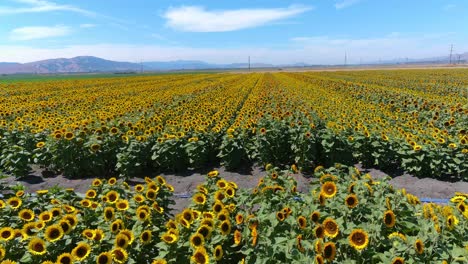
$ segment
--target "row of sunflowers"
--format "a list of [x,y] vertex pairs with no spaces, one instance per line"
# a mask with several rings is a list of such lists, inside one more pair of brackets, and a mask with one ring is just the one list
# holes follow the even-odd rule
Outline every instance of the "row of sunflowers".
[[418,176],[452,179],[468,179],[468,121],[467,70],[399,70],[395,71],[372,71],[304,73],[202,74],[187,74],[77,80],[69,80],[0,85],[0,171],[20,177],[25,175],[36,165],[53,172],[75,177],[90,175],[143,175],[149,171],[169,171],[203,167],[207,164],[220,162],[224,166],[234,169],[247,163],[274,164],[281,166],[293,164],[309,174],[316,165],[330,166],[337,162],[348,164],[361,163],[387,170],[402,169]]
[[22,263],[46,264],[59,263],[95,263],[99,264],[124,263],[279,263],[390,263],[394,264],[413,263],[466,263],[468,259],[468,194],[456,193],[448,205],[422,204],[417,197],[403,190],[395,190],[385,178],[377,180],[355,168],[338,164],[329,168],[320,167],[315,168],[310,192],[300,193],[292,171],[282,171],[268,164],[263,175],[254,189],[239,189],[236,183],[226,180],[216,171],[208,172],[204,182],[196,187],[189,206],[173,215],[171,209],[173,188],[163,177],[145,178],[144,182],[132,185],[115,178],[94,180],[86,193],[81,196],[69,189],[40,190],[32,194],[19,190],[6,190],[4,199],[0,200],[0,264]]

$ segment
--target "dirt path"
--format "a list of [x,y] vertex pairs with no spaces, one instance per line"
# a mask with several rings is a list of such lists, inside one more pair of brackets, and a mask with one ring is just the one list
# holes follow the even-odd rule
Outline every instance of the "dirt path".
[[[451,198],[456,191],[461,192],[468,193],[468,182],[446,182],[428,178],[419,179],[413,176],[407,174],[404,174],[393,177],[390,182],[396,189],[406,188],[407,192],[411,193],[421,198]],[[18,181],[13,177],[9,177],[5,180],[7,185],[12,185],[19,184],[24,185],[27,191],[31,192],[43,189],[48,189],[55,186],[59,186],[65,188],[74,188],[77,193],[85,193],[94,178],[76,179],[68,179],[60,175],[49,178],[42,177],[40,171],[36,171],[27,177]],[[160,174],[166,178],[167,182],[174,186],[174,199],[176,203],[174,207],[175,211],[177,212],[186,207],[190,202],[190,197],[197,185],[204,182],[204,174],[199,172],[188,172],[182,175],[166,174]],[[220,172],[220,176],[227,180],[236,182],[240,188],[253,188],[257,183],[260,177],[265,176],[265,172],[261,168],[255,167],[245,171],[237,172],[230,172],[222,168],[215,168]],[[298,174],[293,175],[298,182],[298,190],[302,192],[308,192],[310,179]],[[368,169],[367,172],[371,174],[374,178],[381,178],[389,176],[381,171],[374,169]],[[142,178],[132,178],[131,183],[143,182]]]

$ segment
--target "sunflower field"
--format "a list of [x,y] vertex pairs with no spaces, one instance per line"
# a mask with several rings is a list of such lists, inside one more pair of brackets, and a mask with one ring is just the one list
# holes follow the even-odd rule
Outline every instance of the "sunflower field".
[[152,172],[183,171],[189,168],[204,168],[208,164],[219,164],[234,170],[247,164],[263,165],[271,163],[284,168],[294,163],[301,171],[311,173],[317,165],[330,166],[337,162],[350,165],[358,163],[388,171],[400,169],[417,176],[454,180],[468,180],[468,71],[464,69],[444,70],[410,70],[232,74],[188,74],[31,82],[0,84],[0,171],[20,177],[39,167],[48,172],[74,177],[107,175],[134,176]]
[[7,190],[4,199],[0,199],[0,264],[22,263],[44,264],[95,263],[99,264],[124,263],[147,263],[151,264],[174,263],[333,263],[466,263],[468,259],[468,194],[457,193],[447,205],[421,204],[418,198],[402,190],[395,190],[386,179],[377,181],[353,167],[337,164],[331,168],[316,167],[310,193],[297,192],[297,184],[291,171],[283,171],[268,164],[256,187],[250,190],[238,188],[237,183],[225,180],[217,171],[208,172],[203,183],[197,186],[189,206],[173,215],[171,209],[173,188],[163,177],[145,178],[144,183],[131,185],[115,178],[105,180],[95,179],[84,195],[78,195],[70,189],[39,190],[31,195],[22,191]]

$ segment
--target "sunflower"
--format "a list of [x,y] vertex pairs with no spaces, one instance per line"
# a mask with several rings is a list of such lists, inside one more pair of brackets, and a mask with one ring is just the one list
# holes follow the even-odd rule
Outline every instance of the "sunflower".
[[339,228],[335,220],[331,218],[328,218],[324,220],[322,224],[324,227],[324,234],[328,237],[329,237],[333,238],[337,236],[339,232]]
[[101,145],[96,143],[92,144],[90,147],[91,151],[96,152],[101,148]]
[[117,183],[117,179],[114,177],[112,177],[108,179],[108,184],[112,186],[116,184]]
[[311,221],[315,223],[319,223],[318,222],[320,218],[320,212],[316,211],[314,211],[310,216]]
[[194,253],[191,258],[191,261],[196,263],[199,264],[208,264],[209,262],[209,257],[204,247],[198,247],[196,251]]
[[323,259],[322,255],[316,255],[315,258],[315,263],[319,264],[323,264],[325,263],[324,261],[324,257]]
[[154,259],[151,264],[167,264],[167,261],[166,260],[161,258],[156,258],[158,259]]
[[397,238],[403,241],[406,241],[406,236],[403,234],[398,232],[394,232],[392,233],[387,237],[390,239]]
[[325,196],[321,193],[320,192],[318,199],[319,203],[321,206],[325,206],[326,202],[326,200]]
[[35,216],[35,215],[33,211],[29,209],[22,209],[18,214],[19,218],[25,221],[29,221],[27,222],[34,220]]
[[331,261],[335,258],[336,254],[336,247],[334,242],[328,242],[324,244],[323,251],[323,257],[328,260]]
[[424,251],[424,244],[422,240],[418,239],[417,239],[414,245],[415,247],[415,249],[418,254],[422,254]]
[[73,228],[78,224],[78,220],[76,215],[72,214],[68,214],[66,215],[61,219],[68,221],[69,223],[72,227]]
[[119,199],[119,193],[116,193],[118,192],[111,190],[113,191],[109,191],[106,195],[106,196],[108,200],[107,202],[111,204],[112,204],[118,201]]
[[138,185],[135,185],[134,190],[137,192],[143,192],[145,189],[144,185],[140,184],[136,184]]
[[316,238],[323,238],[324,236],[324,227],[321,225],[317,225],[314,229],[314,234]]
[[195,233],[195,234],[191,236],[189,241],[191,246],[196,249],[197,248],[204,245],[205,241],[203,235],[199,234],[200,233]]
[[298,224],[301,229],[305,229],[307,225],[307,219],[303,216],[299,216],[297,219]]
[[465,214],[465,212],[467,212],[465,203],[463,202],[459,202],[457,206],[457,209],[461,212],[459,213]]
[[281,222],[285,220],[286,216],[282,211],[280,211],[276,213],[276,218],[279,219],[277,220]]
[[52,213],[48,211],[45,211],[39,214],[39,220],[46,222],[48,222],[52,220],[53,215]]
[[127,263],[126,262],[128,258],[128,254],[126,250],[122,248],[116,248],[112,250],[113,261],[114,260],[120,264],[125,263]]
[[[87,191],[85,195],[87,197],[85,198],[92,199],[96,198],[97,194],[95,190],[91,189]],[[94,181],[93,184],[94,186]]]
[[93,188],[94,187],[98,187],[102,185],[102,180],[98,179],[94,179],[92,183]]
[[58,256],[56,263],[57,264],[72,264],[73,262],[73,256],[69,253],[62,253],[62,254]]
[[166,233],[162,235],[161,238],[164,242],[168,244],[172,244],[176,242],[178,240],[177,236],[173,234]]
[[252,228],[251,232],[252,242],[252,246],[255,246],[257,243],[258,235],[257,228],[255,227],[253,228]]
[[116,236],[114,244],[117,247],[121,248],[125,248],[129,245],[129,241],[128,237],[124,234],[120,234],[120,233]]
[[229,220],[226,220],[222,222],[219,227],[222,234],[224,235],[228,235],[231,231],[231,224]]
[[6,207],[6,203],[2,200],[0,198],[0,209],[2,209]]
[[74,138],[74,134],[71,132],[66,132],[64,136],[64,138],[68,140],[72,140]]
[[207,240],[211,237],[212,229],[210,226],[205,225],[202,225],[197,229],[197,233],[201,234],[204,238],[206,240]]
[[385,210],[383,217],[383,221],[386,226],[390,228],[394,227],[396,223],[396,217],[393,211],[391,210],[387,210],[386,212]]
[[122,199],[121,199],[117,201],[116,204],[117,209],[121,211],[125,211],[128,210],[129,206],[129,204],[128,200]]
[[459,221],[456,216],[455,216],[451,214],[446,218],[446,222],[447,226],[450,230],[453,230],[456,225],[458,225]]
[[95,229],[94,232],[94,236],[93,240],[99,242],[100,242],[104,239],[105,235],[104,231],[101,229]]
[[38,220],[40,221],[35,222],[35,228],[38,230],[42,230],[46,225],[47,224],[43,221]]
[[212,170],[214,171],[210,171],[207,175],[208,177],[213,178],[217,177],[219,174],[220,173],[216,170]]
[[186,228],[190,228],[190,222],[184,219],[185,218],[180,218],[179,221],[180,225]]
[[146,198],[153,201],[155,200],[157,196],[157,192],[156,191],[152,189],[148,189],[148,191],[146,193]]
[[224,204],[222,202],[218,201],[217,201],[213,204],[212,208],[214,213],[218,213],[221,212],[222,209],[224,209]]
[[148,220],[149,216],[149,212],[146,210],[137,210],[136,215],[138,220],[143,222],[147,220]]
[[74,260],[82,261],[88,257],[91,251],[91,246],[88,244],[84,242],[80,242],[82,243],[78,243],[78,245],[73,249],[71,253],[73,257]]
[[358,204],[358,200],[356,195],[355,194],[352,194],[348,195],[345,199],[345,204],[346,204],[348,208],[353,208],[357,206]]
[[37,148],[41,148],[45,146],[45,142],[41,141],[37,143],[36,146]]
[[217,201],[221,201],[226,198],[225,191],[222,189],[218,190],[217,190],[214,195],[214,196]]
[[240,231],[239,230],[235,230],[234,235],[234,242],[237,246],[238,245],[240,244],[242,239],[242,235]]
[[124,228],[124,224],[122,220],[120,219],[119,219],[115,220],[115,221],[111,223],[110,228],[112,233],[116,233],[120,230]]
[[335,196],[337,192],[337,188],[335,183],[330,181],[329,182],[325,182],[322,186],[320,194],[321,193],[326,198],[331,198]]
[[36,255],[43,255],[47,252],[46,245],[45,241],[40,238],[36,237],[32,238],[28,245],[28,250],[31,254]]
[[56,207],[55,207],[51,209],[50,212],[54,218],[55,217],[61,216],[62,212],[62,210],[60,208]]
[[397,257],[393,259],[391,263],[392,264],[404,264],[404,259],[400,257]]
[[149,244],[151,242],[152,238],[152,232],[150,230],[147,230],[143,231],[140,235],[140,237],[139,237],[142,244]]
[[134,241],[135,237],[132,231],[127,229],[124,229],[120,231],[119,234],[123,234],[127,236],[129,240],[129,244],[132,244]]
[[105,221],[110,221],[114,219],[115,215],[115,209],[112,207],[106,207],[104,210],[104,217]]
[[6,255],[6,251],[4,247],[0,246],[0,260],[2,260]]
[[80,201],[80,205],[86,208],[89,208],[91,205],[91,201],[87,199],[84,199]]
[[225,191],[226,194],[229,198],[233,198],[236,192],[234,188],[232,187],[227,187]]
[[314,244],[314,249],[317,255],[318,254],[322,254],[323,250],[323,248],[322,239],[317,239],[315,243]]
[[19,208],[22,204],[22,200],[20,198],[16,197],[12,197],[7,200],[7,204],[13,209],[15,209]]
[[182,214],[182,218],[189,222],[189,223],[193,222],[194,219],[193,218],[192,210],[187,208],[188,209],[183,210]]
[[236,222],[236,224],[240,225],[241,224],[243,223],[244,219],[243,215],[240,213],[238,213],[235,218]]
[[[36,223],[31,222],[24,225],[23,224],[22,231],[24,237],[25,235],[25,238],[30,237],[36,234],[37,232],[36,227]],[[0,231],[0,236],[1,234],[1,229]]]
[[361,229],[356,229],[352,231],[348,238],[350,245],[357,250],[360,251],[367,247],[369,240],[367,232]]
[[82,235],[86,238],[90,240],[93,240],[95,236],[95,231],[91,229],[86,229],[82,231]]
[[135,202],[140,203],[144,202],[145,201],[145,197],[144,196],[140,194],[136,194],[133,198]]
[[64,234],[64,232],[61,226],[57,224],[53,224],[55,225],[48,226],[45,231],[45,237],[47,241],[52,242],[56,241],[62,238]]
[[217,245],[214,249],[213,252],[214,258],[218,261],[220,261],[222,259],[223,255],[223,250],[221,245]]
[[110,252],[102,252],[97,256],[96,261],[97,264],[111,264],[112,262],[112,253]]

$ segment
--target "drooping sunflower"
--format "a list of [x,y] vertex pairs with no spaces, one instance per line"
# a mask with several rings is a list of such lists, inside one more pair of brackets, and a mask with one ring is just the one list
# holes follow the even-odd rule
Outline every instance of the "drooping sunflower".
[[222,258],[223,254],[223,250],[221,245],[217,245],[214,249],[213,252],[214,258],[218,261],[220,261]]
[[385,210],[383,217],[383,221],[386,226],[390,228],[394,227],[396,223],[396,217],[393,211],[391,210],[387,210],[386,212]]
[[63,254],[59,255],[56,261],[56,264],[72,264],[73,262],[73,256],[69,253],[61,253]]
[[88,244],[84,242],[79,242],[76,247],[72,250],[71,254],[72,254],[74,260],[82,261],[87,258],[90,254],[91,250],[91,246]]
[[112,207],[106,207],[104,210],[104,220],[106,221],[110,221],[114,219],[115,215],[115,209]]
[[335,183],[331,181],[328,181],[323,184],[321,188],[321,192],[320,193],[326,198],[331,198],[335,196],[337,192],[337,187]]
[[324,234],[328,237],[329,237],[333,238],[337,236],[339,232],[339,228],[335,220],[331,218],[328,218],[324,220],[322,224],[324,228]]
[[358,199],[356,195],[355,194],[352,194],[348,195],[345,199],[345,203],[347,207],[351,209],[356,207],[358,204]]
[[329,261],[333,261],[336,255],[336,246],[334,242],[328,242],[324,244],[323,251],[323,257]]
[[300,216],[297,218],[297,222],[299,226],[301,229],[305,229],[307,226],[307,220],[304,216]]
[[369,240],[367,232],[361,229],[356,229],[352,231],[348,238],[350,245],[357,250],[360,251],[367,247]]
[[315,262],[318,264],[323,264],[325,263],[324,260],[323,256],[319,254],[315,256]]
[[33,211],[29,209],[22,209],[18,214],[19,218],[25,221],[29,221],[27,222],[34,220],[35,216],[35,215]]
[[314,249],[317,255],[318,253],[319,255],[322,254],[323,250],[323,246],[322,239],[317,239],[314,244]]
[[401,257],[397,257],[393,259],[391,263],[392,264],[403,264],[405,263],[403,258]]
[[126,262],[128,258],[128,253],[125,249],[121,248],[114,248],[112,251],[113,260],[118,263],[121,264],[126,263]]
[[207,240],[211,237],[212,229],[212,228],[206,225],[202,225],[197,229],[197,233],[201,234],[204,238],[206,240]]
[[208,264],[209,262],[209,257],[204,247],[198,247],[196,251],[194,253],[191,258],[191,261],[197,264]]
[[45,231],[45,239],[50,242],[54,242],[62,238],[64,234],[63,230],[61,226],[57,224],[53,224],[55,225],[48,226]]
[[242,234],[239,230],[235,230],[234,235],[234,244],[239,245],[241,242],[242,238]]
[[140,238],[141,243],[145,245],[145,244],[149,244],[152,240],[152,234],[151,230],[146,230],[141,233],[139,238]]
[[325,206],[326,202],[326,198],[325,197],[321,192],[318,197],[319,204],[322,206]]
[[318,222],[320,218],[320,212],[316,211],[314,211],[310,216],[311,221],[315,223],[319,223]]
[[112,262],[112,252],[101,252],[96,259],[96,263],[99,264],[111,264]]
[[314,234],[316,238],[323,238],[324,236],[324,227],[321,225],[317,225],[314,229]]
[[[45,241],[40,238],[36,237],[33,237],[28,244],[28,250],[31,254],[36,255],[44,255],[47,251],[46,245]],[[1,257],[0,260],[2,259]]]
[[423,254],[424,250],[424,244],[422,240],[418,239],[415,242],[414,246],[417,253],[419,254]]

